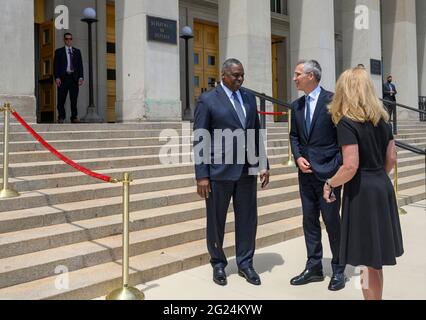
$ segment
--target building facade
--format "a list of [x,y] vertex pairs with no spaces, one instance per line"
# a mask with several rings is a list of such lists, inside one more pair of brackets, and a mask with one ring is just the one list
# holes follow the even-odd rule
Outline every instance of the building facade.
[[[371,74],[380,97],[382,93],[382,81],[391,73],[398,90],[397,101],[412,107],[418,106],[418,96],[426,96],[426,9],[424,0],[160,0],[3,0],[0,19],[2,50],[0,57],[0,103],[11,102],[25,117],[42,122],[54,122],[56,118],[56,90],[53,80],[53,50],[62,46],[64,32],[72,32],[75,46],[82,50],[86,82],[79,92],[79,116],[84,117],[89,102],[88,69],[88,25],[81,21],[84,8],[91,7],[96,10],[98,20],[93,26],[93,79],[95,104],[98,113],[104,122],[182,120],[189,106],[193,112],[198,96],[220,78],[220,65],[226,58],[235,57],[244,63],[246,74],[245,86],[285,101],[296,99],[298,94],[292,82],[294,64],[302,58],[317,59],[323,67],[322,87],[333,91],[336,79],[343,70],[362,63]],[[148,37],[156,26],[169,35],[174,30],[176,41],[166,42]],[[195,38],[188,40],[188,53],[179,32],[183,26],[191,26]],[[417,118],[416,114],[400,111],[400,118]],[[171,27],[162,28],[161,21],[170,21]],[[153,18],[157,25],[149,25],[148,17]],[[284,121],[282,117],[276,117],[275,121]],[[189,81],[185,78],[188,67]],[[278,108],[270,104],[269,109]]]

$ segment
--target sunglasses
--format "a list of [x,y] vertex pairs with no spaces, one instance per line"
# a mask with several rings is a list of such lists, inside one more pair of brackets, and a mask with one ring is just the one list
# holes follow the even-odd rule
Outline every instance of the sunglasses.
[[71,38],[65,38],[66,41],[71,40],[73,39]]

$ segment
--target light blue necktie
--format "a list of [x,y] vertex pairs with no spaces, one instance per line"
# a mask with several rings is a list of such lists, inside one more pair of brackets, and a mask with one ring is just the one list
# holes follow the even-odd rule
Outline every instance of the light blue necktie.
[[305,98],[305,105],[306,109],[305,122],[306,132],[309,137],[311,124],[310,107],[310,98],[311,97],[307,96]]
[[243,108],[240,102],[236,93],[237,92],[233,92],[232,95],[234,102],[235,108],[240,121],[243,127],[244,128],[245,128],[246,118],[244,113]]
[[69,47],[68,51],[70,59],[70,63],[69,64],[71,73],[72,72],[74,71],[73,60],[73,54],[71,49]]

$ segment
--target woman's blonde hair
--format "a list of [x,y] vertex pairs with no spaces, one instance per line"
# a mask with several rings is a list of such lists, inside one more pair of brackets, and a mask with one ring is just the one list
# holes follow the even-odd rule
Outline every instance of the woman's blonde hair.
[[333,122],[337,125],[343,116],[362,123],[367,122],[372,122],[376,127],[382,117],[386,122],[389,120],[389,116],[383,105],[377,97],[373,83],[365,69],[359,68],[355,68],[353,69],[349,69],[343,72],[336,83],[336,91],[332,102],[329,108]]

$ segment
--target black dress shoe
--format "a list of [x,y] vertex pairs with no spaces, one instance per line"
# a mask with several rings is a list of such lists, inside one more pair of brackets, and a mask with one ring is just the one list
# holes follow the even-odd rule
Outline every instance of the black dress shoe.
[[225,270],[223,267],[214,267],[213,270],[213,281],[217,284],[223,286],[227,285],[227,280]]
[[337,291],[342,289],[345,287],[345,283],[347,280],[347,279],[344,273],[341,273],[337,274],[333,274],[333,276],[332,276],[329,284],[328,289],[332,291]]
[[254,285],[260,285],[261,283],[260,277],[259,276],[256,272],[253,267],[249,267],[247,268],[240,269],[239,268],[238,273],[241,277],[244,277],[247,281],[248,282]]
[[301,274],[291,279],[290,284],[293,285],[303,285],[312,282],[319,282],[324,280],[324,277],[322,269],[305,269]]

